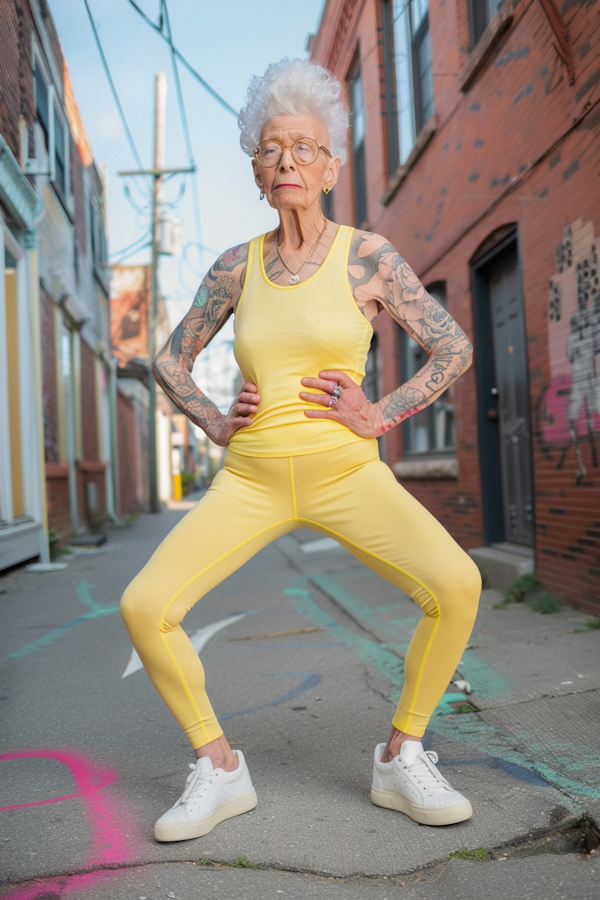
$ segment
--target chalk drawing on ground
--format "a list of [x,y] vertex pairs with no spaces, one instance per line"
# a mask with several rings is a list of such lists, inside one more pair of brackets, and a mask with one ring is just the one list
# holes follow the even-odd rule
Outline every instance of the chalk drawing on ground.
[[[190,639],[195,651],[199,654],[202,649],[211,637],[223,629],[243,618],[251,613],[243,613],[233,615],[221,620],[199,629],[190,636]],[[133,649],[128,663],[121,677],[123,679],[143,668],[143,665],[135,649]]]

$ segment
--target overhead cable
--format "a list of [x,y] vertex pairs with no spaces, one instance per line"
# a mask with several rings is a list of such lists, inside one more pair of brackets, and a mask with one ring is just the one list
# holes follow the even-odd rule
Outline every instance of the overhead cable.
[[110,255],[111,258],[115,256],[118,256],[138,247],[136,246],[149,237],[150,233],[149,229],[148,231],[129,245],[123,248],[118,251],[113,251]]
[[125,116],[108,64],[101,44],[96,25],[92,16],[88,0],[83,0],[93,32],[102,63],[121,121],[129,145],[136,162],[141,170],[144,168],[127,122]]
[[152,245],[152,241],[147,239],[146,243],[142,244],[137,247],[135,247],[115,261],[110,263],[108,267],[118,266],[126,259],[133,255],[137,252],[142,250]]
[[188,157],[189,166],[193,171],[191,175],[195,188],[192,192],[192,197],[195,221],[197,243],[201,245],[202,238],[200,212],[198,193],[197,169],[194,157],[190,134],[178,69],[177,59],[173,42],[167,0],[161,0],[161,26],[162,22],[163,11],[171,57],[174,78],[181,121]]
[[167,39],[170,48],[174,79],[179,109],[189,163],[190,167],[195,167],[195,163],[187,118],[185,110],[175,51],[173,43],[168,10],[167,0],[161,0],[161,7],[164,13],[166,27]]
[[177,48],[173,46],[169,38],[160,27],[149,18],[134,0],[128,0],[129,3],[150,27],[160,35],[167,43],[171,43],[173,52],[176,57],[186,68],[190,73],[220,105],[230,113],[237,119],[239,112],[230,105],[197,71],[183,56]]

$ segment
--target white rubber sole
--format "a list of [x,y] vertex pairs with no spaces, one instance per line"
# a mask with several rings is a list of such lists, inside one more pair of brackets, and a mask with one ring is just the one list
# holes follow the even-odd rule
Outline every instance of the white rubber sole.
[[163,823],[159,821],[155,824],[154,835],[157,841],[164,842],[171,842],[191,839],[203,836],[209,833],[221,822],[227,819],[250,811],[257,806],[257,797],[256,792],[253,788],[249,793],[241,797],[236,797],[226,801],[218,807],[208,816],[202,819],[178,823]]
[[440,826],[458,823],[471,817],[473,813],[471,803],[466,799],[460,803],[446,807],[429,809],[414,804],[400,794],[392,791],[387,791],[371,786],[371,799],[373,804],[383,808],[391,809],[405,814],[418,823],[433,826]]

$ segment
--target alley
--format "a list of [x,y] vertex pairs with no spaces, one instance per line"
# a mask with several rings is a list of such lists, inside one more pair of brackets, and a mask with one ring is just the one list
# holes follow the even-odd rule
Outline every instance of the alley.
[[[369,791],[373,746],[385,737],[402,681],[402,658],[420,612],[411,600],[355,562],[343,549],[313,533],[299,530],[270,546],[212,592],[188,616],[184,624],[205,664],[210,694],[231,743],[246,754],[259,797],[257,810],[222,824],[202,840],[158,845],[152,837],[153,822],[180,794],[192,751],[135,658],[117,608],[122,590],[184,511],[171,509],[158,516],[142,515],[132,527],[112,531],[104,549],[73,554],[65,571],[42,574],[16,569],[2,577],[3,626],[1,651],[3,695],[0,844],[3,895],[12,898],[188,898],[204,891],[229,897],[442,897],[464,897],[465,884],[477,877],[479,897],[500,897],[504,888],[527,898],[592,897],[600,868],[596,854],[586,853],[585,819],[600,813],[598,754],[599,631],[585,629],[586,615],[571,609],[543,617],[522,605],[494,610],[498,592],[483,592],[479,616],[458,673],[473,688],[469,697],[451,684],[427,733],[424,746],[439,753],[441,771],[472,800],[475,814],[467,823],[437,829],[420,827],[406,817],[371,806]],[[455,858],[449,853],[476,850],[487,859]],[[587,850],[594,848],[594,832],[588,830]]]

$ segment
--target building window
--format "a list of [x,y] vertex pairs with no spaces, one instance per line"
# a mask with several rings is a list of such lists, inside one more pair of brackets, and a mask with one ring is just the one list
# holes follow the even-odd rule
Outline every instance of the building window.
[[378,382],[379,380],[379,366],[378,343],[377,334],[373,334],[372,340],[365,364],[365,375],[362,384],[362,388],[367,398],[371,403],[375,403],[380,399]]
[[[375,332],[372,337],[370,347],[365,364],[365,374],[362,384],[362,388],[368,400],[372,403],[377,403],[380,399],[379,381],[380,371],[380,361],[378,345],[378,337]],[[384,435],[378,438],[380,458],[385,461],[386,452]]]
[[70,193],[68,156],[69,146],[69,134],[64,115],[56,100],[53,86],[47,82],[38,59],[36,59],[34,80],[35,92],[36,117],[44,136],[50,179],[65,200]]
[[94,266],[98,268],[103,268],[106,264],[107,257],[106,238],[103,218],[97,204],[93,198],[90,198],[90,231],[92,255]]
[[50,125],[49,90],[39,65],[36,61],[35,76],[36,114],[39,123],[46,139],[46,149],[49,149],[50,139]]
[[367,208],[365,152],[366,123],[363,88],[360,65],[358,62],[349,81],[349,88],[352,160],[354,188],[355,224],[360,227],[367,220]]
[[469,0],[469,16],[471,43],[471,49],[473,49],[499,8],[502,4],[504,0]]
[[66,195],[66,160],[65,156],[66,140],[65,129],[60,116],[55,105],[54,112],[54,179],[61,191],[64,198]]
[[[455,444],[454,437],[454,417],[449,388],[439,399],[422,411],[412,416],[403,423],[403,434],[404,450],[406,454],[438,453],[452,450]],[[401,333],[401,362],[402,380],[406,381],[415,375],[428,361],[428,353],[402,328]],[[447,309],[445,285],[439,283],[427,289],[431,296]]]
[[394,171],[398,164],[405,163],[415,143],[417,135],[433,113],[433,88],[431,47],[428,14],[428,0],[382,0],[383,45],[384,49],[390,171]]

